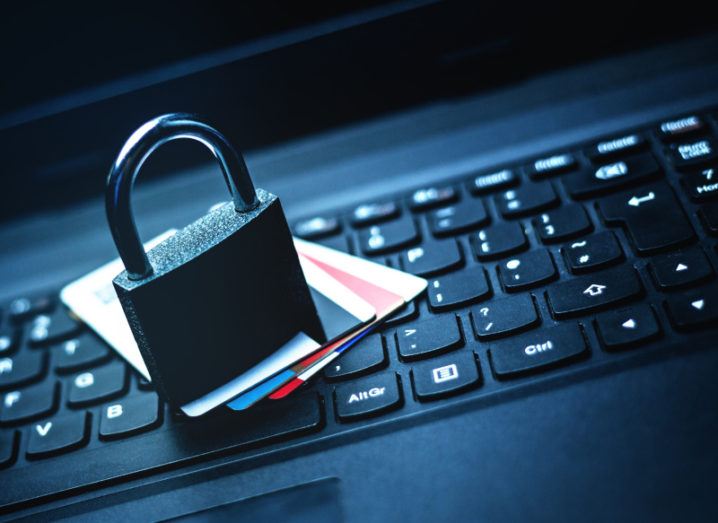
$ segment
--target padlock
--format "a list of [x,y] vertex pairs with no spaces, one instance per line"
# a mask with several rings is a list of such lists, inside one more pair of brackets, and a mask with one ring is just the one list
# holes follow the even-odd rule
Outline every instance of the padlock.
[[[324,333],[301,268],[281,204],[277,196],[254,186],[242,157],[216,129],[187,114],[167,114],[149,121],[131,135],[111,168],[107,182],[106,209],[111,232],[126,269],[114,279],[113,284],[158,393],[173,407],[178,408],[201,399],[259,363],[299,333],[304,333],[319,342],[324,341]],[[194,139],[208,147],[218,162],[233,200],[210,212],[146,253],[142,247],[132,213],[130,198],[134,181],[143,163],[155,149],[166,142],[182,138]]]

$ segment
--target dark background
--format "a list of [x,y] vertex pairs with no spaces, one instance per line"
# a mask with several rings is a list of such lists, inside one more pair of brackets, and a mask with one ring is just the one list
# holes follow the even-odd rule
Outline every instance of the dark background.
[[[527,80],[538,73],[714,30],[717,22],[689,5],[649,12],[648,6],[605,3],[565,5],[561,3],[416,2],[191,2],[183,0],[175,2],[15,2],[5,5],[0,23],[1,74],[0,79],[0,151],[3,188],[0,192],[0,221],[45,207],[63,206],[102,193],[106,171],[125,138],[140,124],[163,111],[198,112],[217,124],[243,151],[252,150],[428,102],[448,102],[467,94]],[[208,159],[205,152],[184,143],[169,145],[152,159],[151,175],[159,176]]]

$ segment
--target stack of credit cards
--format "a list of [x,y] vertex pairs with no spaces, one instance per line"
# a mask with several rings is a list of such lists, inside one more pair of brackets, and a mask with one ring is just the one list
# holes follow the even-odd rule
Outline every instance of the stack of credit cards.
[[[313,243],[294,239],[302,268],[326,336],[325,343],[319,343],[303,333],[299,333],[262,362],[209,394],[181,407],[185,414],[192,417],[199,416],[223,404],[235,411],[247,409],[261,400],[274,401],[287,397],[394,313],[423,292],[427,284],[426,280],[385,266]],[[112,280],[124,267],[118,258],[66,286],[61,293],[62,302],[110,345],[145,379],[151,379],[113,288]],[[146,243],[144,248],[149,249],[177,231],[171,230]]]

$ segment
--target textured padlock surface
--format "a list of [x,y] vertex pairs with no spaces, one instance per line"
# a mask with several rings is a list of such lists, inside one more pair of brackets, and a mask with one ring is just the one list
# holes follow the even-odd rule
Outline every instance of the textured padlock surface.
[[318,341],[323,341],[324,334],[303,275],[279,198],[258,188],[259,207],[247,213],[237,213],[229,203],[194,222],[149,252],[148,256],[155,273],[139,281],[129,280],[126,272],[120,273],[113,282],[152,379],[161,395],[174,407],[179,407],[210,392],[241,374],[268,356],[301,330]]

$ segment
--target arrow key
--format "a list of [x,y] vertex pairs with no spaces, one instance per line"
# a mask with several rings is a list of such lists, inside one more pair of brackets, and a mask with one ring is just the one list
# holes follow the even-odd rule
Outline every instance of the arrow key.
[[665,302],[666,309],[673,324],[679,330],[687,330],[704,326],[716,325],[718,321],[718,284],[714,283],[702,288],[684,292],[670,296]]
[[712,266],[701,249],[697,248],[692,248],[655,257],[649,264],[656,286],[661,290],[669,290],[694,284],[711,278],[713,274]]
[[645,304],[619,310],[606,312],[597,316],[595,323],[599,336],[605,348],[610,351],[627,348],[654,339],[660,335],[661,330],[654,313],[650,306]]

